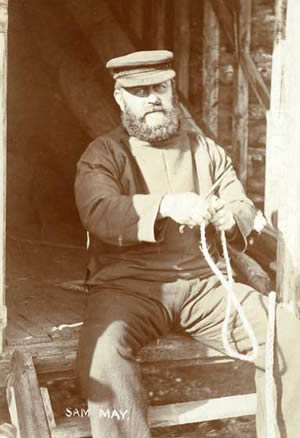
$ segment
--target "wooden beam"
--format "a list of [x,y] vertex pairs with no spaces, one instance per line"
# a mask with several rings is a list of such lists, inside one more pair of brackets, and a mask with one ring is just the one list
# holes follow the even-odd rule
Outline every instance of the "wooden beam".
[[247,189],[248,157],[248,112],[249,92],[248,81],[241,64],[240,59],[241,54],[249,54],[250,49],[251,31],[251,20],[252,16],[251,5],[251,1],[247,0],[240,0],[239,5],[239,10],[235,10],[235,18],[234,23],[235,25],[237,60],[235,68],[233,102],[232,139],[232,157],[233,165],[237,171],[238,176],[245,189]]
[[300,38],[300,5],[298,0],[288,0],[287,13],[284,72],[282,81],[283,87],[282,97],[279,111],[283,121],[281,134],[282,138],[281,146],[285,151],[279,157],[283,171],[283,177],[280,181],[280,204],[278,208],[278,229],[277,288],[282,299],[292,307],[294,312],[299,314],[300,296],[300,215],[298,206],[300,205],[300,127],[299,123],[300,117],[300,86],[299,82],[300,72],[300,60],[299,56]]
[[[253,61],[249,53],[240,53],[240,62],[247,79],[251,86],[258,100],[266,112],[269,108],[270,100],[269,93],[268,89],[263,79]],[[229,9],[228,3],[224,0],[210,0],[218,18],[220,25],[222,28],[233,51],[235,50],[234,30],[233,17],[231,12]]]
[[[195,364],[202,364],[200,365],[232,361],[231,360],[212,348],[207,347],[200,343],[186,336],[177,336],[173,335],[158,340],[142,349],[138,356],[139,363],[149,363],[160,362],[167,367],[170,366],[170,361],[177,362],[178,366],[187,366],[191,364],[193,360],[196,360]],[[60,341],[39,344],[18,346],[18,350],[33,357],[35,367],[38,374],[43,374],[67,371],[76,369],[76,359],[78,347],[78,340],[72,339],[69,341]],[[0,387],[6,386],[6,378],[9,374],[11,370],[11,359],[15,350],[11,347],[6,350],[6,357],[0,360]]]
[[164,427],[168,426],[214,420],[247,415],[254,415],[256,412],[256,394],[247,394],[243,395],[239,395],[199,401],[173,404],[170,405],[150,407],[149,412],[149,423],[151,427]]
[[18,438],[51,438],[50,433],[38,382],[37,375],[30,355],[16,351],[13,358],[13,365],[12,372],[9,378],[7,389],[8,406],[11,417],[11,421],[18,431]]
[[5,243],[6,201],[6,153],[7,131],[7,49],[7,35],[8,13],[8,0],[2,0],[0,4],[0,155],[1,159],[0,160],[0,355],[2,354],[4,343],[4,336],[7,319],[7,313],[5,303]]
[[203,86],[202,111],[202,118],[204,122],[210,129],[213,133],[216,139],[218,135],[218,111],[219,89],[219,60],[220,38],[219,25],[214,11],[209,0],[205,0],[204,5],[204,13],[202,34],[203,36],[203,65],[202,70],[203,74],[202,79]]
[[174,64],[177,75],[176,80],[178,89],[187,101],[189,97],[189,71],[190,49],[190,41],[191,37],[190,32],[190,12],[191,4],[190,0],[173,0],[174,12],[173,42],[174,58]]
[[56,426],[56,424],[51,402],[48,390],[46,387],[41,387],[40,390],[43,404],[47,420],[50,430],[55,428]]
[[[167,427],[182,424],[187,424],[248,415],[254,415],[256,412],[256,394],[246,394],[227,397],[223,397],[212,399],[173,404],[158,406],[150,406],[148,413],[148,421],[150,428],[161,427]],[[52,431],[52,438],[74,438],[89,437],[91,433],[89,419],[87,415],[82,417],[71,417],[60,421]]]
[[153,49],[166,49],[166,27],[167,5],[167,0],[152,0],[152,45]]
[[286,22],[286,16],[287,0],[275,0],[275,13],[274,34],[274,38],[275,44],[280,44],[282,40],[286,39],[285,38]]
[[283,117],[281,112],[281,108],[283,96],[283,82],[284,62],[285,52],[284,48],[285,42],[286,12],[286,6],[287,0],[276,0],[275,7],[275,23],[272,62],[271,89],[271,98],[270,109],[267,114],[266,149],[265,191],[264,212],[269,222],[276,228],[278,219],[278,209],[281,203],[280,188],[282,177],[284,179],[282,162],[285,158],[286,151],[285,151],[283,134],[286,122]]

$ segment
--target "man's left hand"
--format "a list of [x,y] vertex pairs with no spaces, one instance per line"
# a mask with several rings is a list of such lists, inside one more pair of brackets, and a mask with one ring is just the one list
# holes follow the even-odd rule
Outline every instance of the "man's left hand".
[[217,231],[225,231],[229,237],[233,235],[236,227],[236,223],[232,211],[228,207],[223,200],[214,196],[211,201],[212,204],[212,208],[215,212],[210,221],[214,226]]

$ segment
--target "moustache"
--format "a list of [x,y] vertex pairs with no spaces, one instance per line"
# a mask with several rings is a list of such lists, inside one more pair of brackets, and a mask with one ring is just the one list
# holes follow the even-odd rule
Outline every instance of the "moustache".
[[154,108],[150,110],[148,110],[144,113],[143,120],[146,116],[147,115],[153,113],[160,112],[165,114],[165,110],[164,109],[160,107],[161,108]]

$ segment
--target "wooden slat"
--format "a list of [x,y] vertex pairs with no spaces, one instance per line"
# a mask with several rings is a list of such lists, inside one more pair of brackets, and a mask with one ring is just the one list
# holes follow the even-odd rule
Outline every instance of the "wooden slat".
[[[266,112],[269,108],[270,102],[269,92],[267,87],[263,79],[253,61],[249,53],[240,53],[240,62],[248,81],[249,81],[258,100]],[[225,34],[230,45],[232,50],[235,50],[234,32],[233,19],[232,15],[229,9],[228,3],[224,0],[210,0],[218,18],[220,24]]]
[[[160,362],[161,367],[201,365],[232,361],[215,350],[204,346],[204,345],[187,337],[175,336],[169,336],[151,344],[142,349],[138,357],[139,363],[155,363]],[[18,350],[23,353],[32,355],[36,369],[39,374],[51,373],[67,371],[76,369],[76,359],[78,347],[78,340],[72,339],[68,341],[60,341],[39,344],[18,346]],[[6,356],[0,362],[0,387],[6,386],[6,379],[11,369],[10,361],[14,351],[12,347],[7,349]]]
[[[159,427],[164,427],[190,423],[195,423],[205,421],[256,414],[256,394],[246,394],[227,397],[222,397],[214,399],[204,400],[159,406],[150,406],[148,413],[148,420],[150,428]],[[71,417],[57,423],[57,427],[52,433],[52,438],[77,438],[90,436],[90,430],[89,417]]]
[[168,426],[214,420],[249,415],[254,415],[256,412],[256,394],[247,394],[245,395],[240,395],[204,400],[160,406],[150,407],[149,412],[149,423],[151,427],[164,427]]
[[279,188],[281,195],[278,211],[278,229],[277,288],[282,299],[299,315],[300,295],[300,216],[298,207],[300,203],[300,147],[300,127],[299,123],[300,115],[300,88],[299,84],[300,68],[299,48],[300,44],[300,9],[298,0],[289,0],[287,7],[287,20],[285,50],[285,56],[282,99],[279,110],[284,123],[282,127],[282,146],[285,152],[280,156],[283,173],[283,178],[280,182]]
[[70,417],[63,420],[58,421],[56,428],[52,430],[52,438],[87,438],[91,437],[91,433],[90,422],[88,417]]
[[275,5],[275,24],[272,61],[271,94],[271,101],[270,110],[267,114],[266,147],[265,189],[265,194],[264,211],[268,221],[277,227],[278,209],[281,203],[281,198],[285,196],[280,189],[282,180],[284,177],[284,168],[282,164],[287,152],[284,147],[285,139],[283,138],[286,121],[280,112],[283,96],[283,78],[285,50],[284,51],[286,18],[285,13],[286,4],[287,0],[276,0]]
[[177,74],[176,79],[178,89],[187,101],[189,97],[189,70],[190,48],[190,12],[191,4],[190,0],[173,0],[174,13],[173,36],[174,62],[175,69]]
[[232,156],[233,164],[245,189],[247,188],[248,154],[248,105],[249,97],[248,82],[240,61],[240,57],[241,53],[245,54],[250,52],[251,24],[251,1],[240,1],[240,7],[239,11],[236,11],[235,24],[235,29],[237,43],[238,47],[236,49],[238,52],[234,81],[233,106],[232,148]]
[[50,434],[39,387],[37,376],[32,359],[30,355],[19,352],[15,352],[13,359],[13,365],[12,372],[9,378],[7,389],[8,399],[8,407],[10,412],[12,424],[18,429],[19,438],[50,438]]
[[2,353],[4,344],[4,334],[6,323],[5,290],[5,217],[6,177],[6,152],[7,130],[7,116],[6,112],[7,102],[7,32],[8,14],[7,12],[8,0],[2,0],[0,4],[0,157],[1,155],[0,164],[0,354]]
[[47,420],[50,430],[55,428],[56,426],[56,424],[53,411],[51,402],[48,390],[46,387],[41,387],[40,390],[43,404]]
[[203,65],[202,70],[203,74],[202,79],[203,86],[202,87],[203,91],[202,108],[202,118],[204,122],[210,129],[213,133],[216,139],[218,135],[218,111],[219,89],[219,58],[220,40],[219,25],[214,11],[209,0],[205,0],[204,5],[204,13],[202,34],[203,36]]

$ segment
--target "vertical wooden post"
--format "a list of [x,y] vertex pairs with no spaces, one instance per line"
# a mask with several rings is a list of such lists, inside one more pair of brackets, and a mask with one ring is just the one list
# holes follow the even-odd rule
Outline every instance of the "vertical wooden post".
[[239,10],[237,14],[235,22],[237,51],[237,63],[235,72],[233,105],[232,140],[232,154],[233,164],[243,185],[246,189],[247,183],[248,149],[248,95],[249,91],[248,86],[248,81],[245,75],[239,59],[240,55],[243,54],[249,53],[250,49],[251,31],[251,0],[240,0],[239,5]]
[[277,166],[282,166],[282,177],[279,181],[281,195],[278,207],[278,240],[277,263],[277,287],[282,299],[291,305],[296,314],[299,306],[300,290],[300,210],[300,135],[300,85],[299,81],[300,73],[300,60],[299,56],[300,38],[300,4],[298,0],[288,0],[287,11],[285,53],[284,73],[282,77],[282,90],[279,112],[283,122],[281,126],[281,145],[283,153],[278,156],[279,162]]
[[152,0],[152,41],[153,49],[166,49],[166,25],[165,21],[167,10],[167,0]]
[[174,17],[173,46],[175,58],[175,67],[177,74],[177,86],[183,97],[188,101],[189,93],[189,70],[190,48],[190,8],[191,4],[190,0],[174,0]]
[[17,428],[19,438],[51,438],[50,432],[39,386],[36,372],[32,358],[28,353],[22,353],[19,351],[15,351],[12,361],[12,369],[8,380],[7,391],[7,400],[12,424]]
[[272,63],[271,94],[270,109],[267,113],[267,134],[266,138],[267,142],[266,155],[265,190],[265,214],[270,223],[277,228],[277,219],[278,211],[281,201],[281,194],[284,198],[284,193],[280,193],[281,181],[283,177],[283,171],[282,160],[284,160],[286,154],[283,133],[285,128],[284,125],[286,123],[282,113],[283,85],[284,53],[286,17],[285,15],[287,0],[276,0],[275,7],[275,24]]
[[203,74],[202,81],[203,85],[202,102],[202,117],[204,122],[217,139],[218,133],[218,110],[219,88],[219,59],[220,37],[219,26],[217,18],[211,4],[210,0],[205,0],[204,4],[203,25],[202,33],[203,31]]
[[7,127],[6,106],[7,82],[7,44],[8,4],[8,0],[2,0],[0,4],[0,354],[2,353],[4,344],[4,331],[7,319],[5,301],[5,223],[6,217],[5,213],[6,181],[6,131]]

